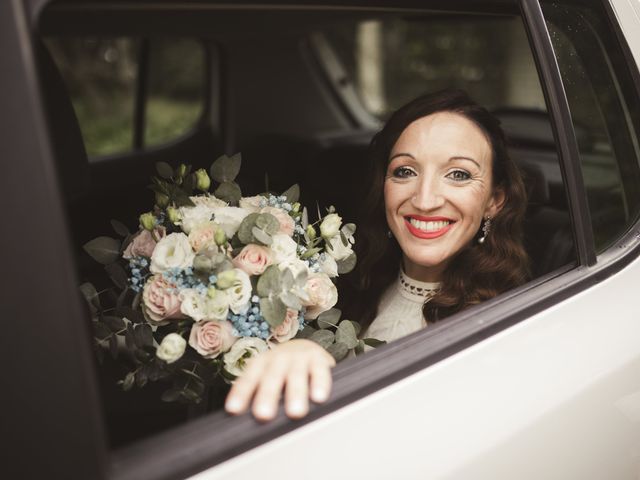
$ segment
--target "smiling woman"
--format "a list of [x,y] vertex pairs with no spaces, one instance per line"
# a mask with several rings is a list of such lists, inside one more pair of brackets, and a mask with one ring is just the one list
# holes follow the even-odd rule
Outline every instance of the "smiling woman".
[[[445,90],[420,97],[398,110],[371,142],[372,176],[362,224],[365,235],[358,255],[361,261],[356,273],[356,291],[342,297],[348,299],[347,316],[360,322],[363,336],[391,342],[455,312],[493,297],[525,282],[528,276],[528,259],[521,240],[522,222],[526,206],[526,195],[520,174],[506,152],[503,134],[497,119],[459,90]],[[307,339],[299,339],[277,347],[252,360],[245,374],[234,383],[227,401],[227,410],[233,413],[244,412],[254,394],[253,412],[260,420],[273,418],[283,386],[287,413],[294,418],[306,415],[310,381],[312,399],[319,402],[329,397],[330,381],[329,369],[334,364],[317,345]]]

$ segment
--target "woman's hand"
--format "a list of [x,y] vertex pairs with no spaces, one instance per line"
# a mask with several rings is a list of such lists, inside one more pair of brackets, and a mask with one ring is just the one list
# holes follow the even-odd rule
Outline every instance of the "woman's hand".
[[272,349],[257,356],[250,360],[242,376],[235,381],[226,399],[225,408],[228,413],[240,414],[246,411],[253,396],[252,411],[257,420],[267,421],[275,417],[283,388],[285,388],[285,412],[291,418],[300,418],[308,414],[309,398],[318,403],[324,402],[329,397],[332,379],[330,370],[335,364],[334,358],[324,349],[313,341],[302,339],[295,339],[278,345]]

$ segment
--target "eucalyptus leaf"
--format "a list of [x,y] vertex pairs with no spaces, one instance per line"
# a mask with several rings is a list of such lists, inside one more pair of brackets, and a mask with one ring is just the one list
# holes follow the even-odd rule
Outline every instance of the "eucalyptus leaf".
[[286,316],[286,305],[277,297],[272,297],[268,298],[260,298],[260,309],[263,316],[269,325],[274,328],[282,324]]
[[131,350],[135,348],[136,344],[135,345],[135,340],[133,327],[130,323],[124,333],[125,337],[125,344],[127,348],[127,349]]
[[238,239],[244,244],[254,243],[255,238],[254,237],[252,231],[256,224],[257,217],[261,214],[255,213],[251,213],[244,218],[239,227],[237,233]]
[[188,194],[192,193],[197,183],[195,174],[190,174],[185,177],[182,185],[182,189]]
[[282,292],[279,297],[286,306],[287,307],[294,310],[301,310],[302,306],[301,302],[298,296],[290,292]]
[[336,308],[332,308],[324,312],[319,315],[317,319],[317,324],[320,329],[324,329],[337,326],[341,316],[341,311]]
[[273,294],[279,294],[282,290],[282,279],[281,281],[282,274],[277,266],[273,265],[268,267],[258,280],[257,285],[257,292],[260,297],[267,297]]
[[346,344],[341,342],[337,342],[333,344],[326,348],[327,352],[332,355],[336,362],[343,360],[347,356],[349,349]]
[[295,282],[295,278],[290,268],[285,268],[281,273],[281,290],[287,291],[291,290]]
[[134,332],[135,341],[136,345],[140,348],[147,347],[151,347],[153,344],[153,339],[152,330],[150,326],[146,324],[136,325]]
[[128,391],[133,387],[135,379],[135,376],[134,372],[128,372],[122,382],[122,387],[124,391]]
[[[89,282],[84,282],[86,283],[81,284],[79,288],[85,299],[89,304],[91,306],[96,308],[94,309],[100,309],[100,301],[99,296],[96,289],[93,284]],[[92,308],[92,313],[96,313],[93,310]]]
[[256,226],[252,230],[252,234],[256,240],[262,244],[267,246],[271,245],[272,241],[272,237],[267,233]]
[[322,347],[326,349],[334,342],[335,336],[333,332],[329,330],[316,330],[312,335],[308,337],[308,339],[317,343]]
[[134,298],[132,304],[132,308],[133,310],[137,310],[139,308],[142,298],[142,292],[138,292]]
[[304,207],[302,211],[302,213],[301,224],[302,228],[306,230],[309,224],[308,215],[308,211],[306,207]]
[[346,247],[350,246],[348,241],[347,238],[343,232],[341,232],[339,233],[342,244]]
[[348,238],[354,235],[356,231],[356,225],[352,223],[348,223],[348,224],[343,225],[341,229],[341,233],[345,235]]
[[131,234],[128,228],[121,222],[117,220],[111,218],[110,222],[112,226],[112,227],[117,234],[123,237],[127,237]]
[[273,215],[269,213],[261,213],[256,218],[255,222],[256,226],[264,231],[270,235],[276,234],[280,229],[280,224],[277,218]]
[[109,350],[111,355],[113,359],[117,359],[118,355],[118,340],[116,335],[111,335],[109,338]]
[[168,180],[172,179],[173,175],[173,169],[168,163],[160,161],[155,164],[156,170],[159,176],[163,178]]
[[121,289],[126,289],[128,282],[128,277],[124,269],[120,264],[116,263],[110,263],[112,264],[105,265],[105,269],[111,279],[116,286]]
[[119,258],[121,245],[119,240],[110,237],[102,236],[94,239],[84,244],[83,248],[93,259],[102,264],[107,265],[113,263]]
[[340,323],[336,331],[336,341],[344,343],[350,349],[355,348],[358,343],[357,335],[354,326],[351,321],[346,320],[341,322]]
[[355,348],[355,354],[358,355],[363,354],[365,351],[365,343],[361,340],[359,340],[358,343]]
[[357,262],[357,257],[354,251],[346,258],[340,261],[336,261],[338,269],[338,274],[340,275],[345,274],[350,272],[354,269]]
[[290,187],[284,192],[281,194],[286,197],[288,203],[292,204],[298,202],[300,195],[300,188],[298,184],[295,184]]
[[300,338],[305,339],[309,338],[312,334],[316,332],[317,330],[310,326],[309,325],[305,325],[303,329],[296,334],[296,338]]
[[180,398],[181,394],[181,390],[176,388],[171,388],[167,390],[161,395],[161,400],[165,402],[174,402],[178,400]]
[[125,329],[126,325],[125,321],[121,318],[116,316],[103,316],[103,322],[114,332],[119,332]]
[[224,155],[214,161],[210,168],[210,176],[219,183],[231,182],[235,180],[241,168],[241,154],[237,153],[231,157]]
[[145,386],[147,384],[148,380],[148,370],[146,365],[144,365],[137,371],[135,377],[136,385],[141,388]]
[[304,252],[301,256],[302,259],[307,259],[320,252],[321,250],[321,248],[310,248]]
[[362,340],[365,344],[374,348],[378,347],[387,343],[386,341],[380,340],[373,338],[366,338]]
[[191,378],[191,379],[195,380],[199,382],[203,382],[203,380],[199,375],[194,372],[193,372],[190,370],[182,368],[183,369],[180,369],[181,372]]
[[94,330],[95,336],[98,340],[102,341],[108,338],[112,335],[112,333],[108,326],[101,322],[94,322]]

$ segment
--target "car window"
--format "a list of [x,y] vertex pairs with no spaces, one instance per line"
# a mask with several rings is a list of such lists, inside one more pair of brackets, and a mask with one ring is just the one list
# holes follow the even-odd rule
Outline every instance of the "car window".
[[640,170],[638,164],[640,157],[639,141],[640,123],[640,109],[628,69],[633,65],[623,53],[614,34],[606,23],[608,15],[596,1],[570,2],[545,1],[542,5],[569,104],[576,135],[597,250],[602,251],[625,232],[640,214]]
[[183,135],[195,126],[204,109],[205,55],[202,43],[191,38],[170,38],[146,39],[127,37],[60,37],[47,37],[46,44],[59,69],[69,91],[89,157],[98,157],[108,155],[123,155],[134,150],[167,143]]

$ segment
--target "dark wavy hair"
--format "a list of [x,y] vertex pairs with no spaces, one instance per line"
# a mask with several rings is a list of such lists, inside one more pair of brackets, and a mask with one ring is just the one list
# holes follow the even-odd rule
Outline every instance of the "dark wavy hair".
[[485,135],[492,147],[492,186],[503,190],[505,197],[502,209],[491,219],[491,231],[483,244],[478,244],[479,231],[472,243],[461,251],[449,263],[443,274],[439,291],[423,308],[423,313],[428,322],[436,322],[471,305],[477,304],[525,282],[529,276],[528,257],[522,242],[522,224],[527,204],[526,191],[519,170],[507,153],[504,134],[497,119],[461,90],[448,89],[419,97],[399,109],[391,116],[382,130],[373,137],[369,148],[370,170],[369,189],[359,216],[359,229],[357,241],[358,266],[351,278],[347,299],[349,303],[343,307],[348,317],[359,320],[363,333],[377,314],[379,301],[383,293],[399,274],[402,252],[396,240],[388,237],[383,193],[385,177],[392,148],[405,128],[417,119],[439,112],[452,112],[462,115],[478,126]]

